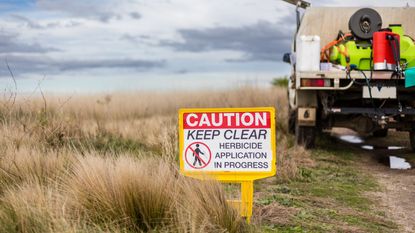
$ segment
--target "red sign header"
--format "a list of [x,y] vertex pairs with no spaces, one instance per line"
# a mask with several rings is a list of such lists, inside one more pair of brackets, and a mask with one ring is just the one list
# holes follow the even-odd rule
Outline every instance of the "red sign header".
[[270,128],[271,122],[270,116],[270,112],[263,111],[261,112],[217,112],[195,113],[185,113],[183,119],[183,129],[202,129],[225,128]]

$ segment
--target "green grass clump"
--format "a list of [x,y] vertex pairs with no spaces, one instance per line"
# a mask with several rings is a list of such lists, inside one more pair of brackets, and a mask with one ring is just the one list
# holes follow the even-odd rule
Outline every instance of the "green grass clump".
[[369,232],[394,232],[398,229],[397,225],[385,217],[384,213],[375,210],[376,204],[365,194],[368,192],[378,191],[379,187],[374,178],[366,172],[361,170],[356,166],[360,158],[350,149],[345,148],[339,149],[328,141],[322,141],[316,150],[311,151],[311,157],[315,162],[315,166],[303,166],[298,169],[299,175],[290,181],[278,184],[277,187],[269,187],[265,189],[267,194],[257,201],[258,206],[265,208],[265,207],[276,203],[281,208],[293,208],[298,211],[287,223],[274,225],[270,224],[263,227],[264,232],[346,232],[350,231]]
[[286,76],[282,77],[273,79],[272,84],[273,85],[279,87],[287,88],[288,86],[288,77]]

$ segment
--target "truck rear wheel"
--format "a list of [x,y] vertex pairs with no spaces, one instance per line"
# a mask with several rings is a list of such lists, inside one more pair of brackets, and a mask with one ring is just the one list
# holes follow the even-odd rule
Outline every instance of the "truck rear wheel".
[[295,127],[296,129],[296,122],[297,112],[290,109],[289,108],[288,117],[288,131],[289,133],[294,135],[296,130]]
[[375,131],[374,130],[373,135],[375,137],[387,137],[388,133],[388,129],[380,129]]
[[410,131],[409,134],[410,139],[410,143],[412,151],[414,151],[415,153],[415,131]]
[[309,149],[314,147],[315,145],[316,131],[316,127],[308,126],[300,126],[297,124],[295,128],[295,136],[297,145],[303,146],[305,149]]

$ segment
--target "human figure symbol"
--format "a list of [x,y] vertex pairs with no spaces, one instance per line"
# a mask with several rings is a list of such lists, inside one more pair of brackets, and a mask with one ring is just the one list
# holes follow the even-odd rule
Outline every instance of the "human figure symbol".
[[199,145],[200,144],[196,144],[196,148],[193,152],[193,155],[195,159],[193,163],[193,166],[196,166],[197,161],[199,164],[199,166],[202,166],[202,162],[200,156],[200,155],[204,155],[204,153],[200,150]]

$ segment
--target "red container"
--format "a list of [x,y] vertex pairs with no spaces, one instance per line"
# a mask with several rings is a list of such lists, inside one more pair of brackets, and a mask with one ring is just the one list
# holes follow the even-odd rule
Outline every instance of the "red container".
[[[400,44],[400,38],[398,34],[388,31],[381,31],[373,33],[373,58],[374,70],[394,70],[396,66],[396,61],[394,57],[393,50],[397,51],[398,57],[400,57],[400,53],[399,48],[396,43]],[[392,40],[393,48],[391,45],[391,37],[395,38],[396,41]]]

